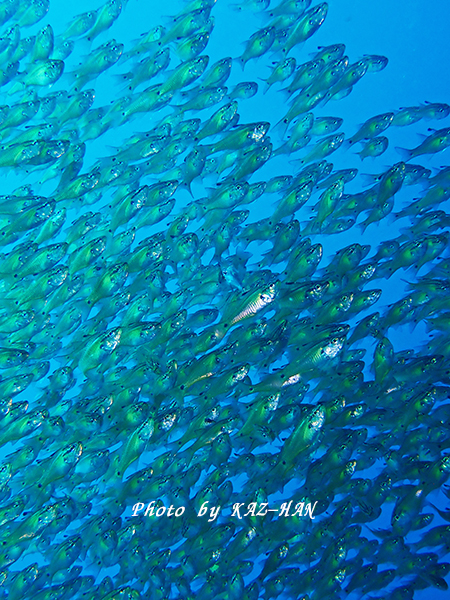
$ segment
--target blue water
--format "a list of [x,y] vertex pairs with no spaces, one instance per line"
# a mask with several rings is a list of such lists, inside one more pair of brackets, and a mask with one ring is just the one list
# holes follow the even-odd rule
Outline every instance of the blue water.
[[[207,569],[182,560],[187,538],[197,541],[212,528],[232,520],[238,532],[239,521],[230,517],[231,499],[216,521],[197,533],[198,517],[192,516],[185,526],[193,530],[183,536],[154,521],[130,517],[136,498],[128,499],[124,493],[126,479],[151,464],[180,436],[176,431],[158,442],[150,441],[142,455],[127,469],[123,481],[94,479],[88,485],[100,485],[85,514],[54,534],[44,533],[26,547],[19,560],[3,568],[7,574],[3,598],[31,598],[48,585],[42,576],[22,591],[10,591],[15,573],[35,563],[44,572],[65,536],[81,534],[85,546],[73,565],[81,568],[82,586],[76,591],[68,587],[57,598],[113,598],[95,587],[108,575],[116,589],[128,585],[140,591],[132,598],[247,598],[243,589],[234,596],[226,584],[237,571],[236,563],[227,564],[227,547],[210,573],[223,575],[223,586],[211,591],[206,589]],[[315,117],[332,116],[345,119],[341,130],[350,138],[362,123],[374,115],[428,102],[444,103],[450,99],[450,84],[446,69],[450,59],[448,39],[449,6],[441,2],[388,2],[364,3],[353,0],[330,0],[328,14],[323,25],[308,41],[289,52],[300,64],[309,60],[319,47],[344,42],[351,64],[367,54],[385,55],[390,61],[385,71],[369,73],[358,82],[349,96],[313,110]],[[129,50],[138,37],[157,25],[171,26],[172,18],[185,6],[180,2],[161,3],[152,1],[128,0],[115,24],[92,43],[77,39],[74,52],[65,62],[64,76],[51,87],[37,89],[38,96],[70,88],[80,63],[99,45],[114,38]],[[270,73],[269,66],[281,57],[269,54],[248,62],[243,72],[236,60],[226,85],[230,91],[240,81],[258,81],[259,90],[255,97],[239,102],[239,124],[268,120],[271,124],[269,134],[275,149],[281,143],[279,131],[273,128],[288,110],[287,97],[277,82],[265,95],[263,81]],[[209,67],[224,56],[240,57],[250,36],[268,23],[264,13],[219,0],[211,12],[216,22],[205,52],[210,58]],[[323,244],[324,253],[320,266],[325,268],[338,250],[352,243],[370,244],[369,260],[375,255],[379,242],[396,238],[409,224],[409,219],[395,219],[394,214],[424,192],[421,186],[404,186],[395,197],[395,207],[390,215],[363,232],[357,225],[338,235],[314,235],[312,240]],[[378,159],[367,158],[363,164],[353,148],[340,150],[327,159],[338,169],[357,167],[360,173],[381,174],[400,159],[395,147],[412,148],[420,144],[419,134],[430,135],[429,127],[438,129],[450,126],[450,117],[437,121],[422,120],[412,126],[386,130],[390,148]],[[102,157],[112,156],[133,133],[148,131],[177,110],[169,106],[160,111],[139,115],[122,126],[113,127],[99,139],[88,141],[81,174],[90,172]],[[47,375],[13,398],[13,402],[29,401],[29,411],[44,405],[52,373],[61,366],[74,365],[75,385],[64,394],[64,401],[79,401],[86,374],[78,367],[79,355],[67,357],[63,349],[44,358],[51,364]],[[107,497],[121,498],[113,516],[122,517],[121,528],[134,523],[137,531],[127,550],[93,551],[99,536],[89,519],[112,509]],[[382,296],[375,306],[347,320],[351,327],[374,310],[382,312],[405,295],[408,282],[416,280],[413,271],[398,270],[391,279],[373,279],[364,289],[382,289]],[[68,5],[60,0],[52,0],[48,13],[40,22],[21,31],[21,36],[33,35],[50,22],[57,37],[76,14],[98,8],[99,4],[84,0]],[[83,88],[95,88],[93,109],[109,105],[128,92],[116,76],[129,70],[132,63],[120,61]],[[2,194],[10,194],[19,186],[30,183],[34,193],[50,198],[55,192],[56,179],[39,184],[45,169],[27,173],[22,169],[2,169]],[[424,320],[414,326],[408,322],[388,330],[395,352],[412,349],[418,354],[430,338]],[[347,556],[349,574],[339,588],[320,598],[385,598],[395,587],[409,585],[413,575],[400,577],[386,587],[366,594],[359,589],[349,594],[344,591],[353,574],[351,564],[358,552],[356,543]],[[303,158],[308,150],[273,158],[248,179],[252,183],[299,172],[297,160]],[[84,213],[99,211],[108,218],[111,192],[106,188],[97,204],[67,203],[67,225],[47,244],[65,241],[70,223]],[[254,565],[242,576],[247,589],[259,575],[264,561],[277,544],[268,538],[242,556]],[[193,200],[186,190],[178,188],[174,211],[158,224],[139,230],[134,244],[157,232],[165,232],[171,221]],[[246,224],[273,214],[278,196],[266,194],[247,207],[251,212]],[[372,530],[389,527],[394,502],[390,500],[383,505],[381,518],[362,526],[361,539],[377,540]],[[269,494],[271,506],[278,506],[300,495],[298,480],[293,479]],[[364,381],[373,380],[374,339],[366,338],[351,347],[365,350]],[[44,505],[73,494],[76,469],[58,481],[52,500],[45,498]],[[234,499],[256,493],[252,480],[236,474],[227,476],[233,487]],[[191,184],[194,200],[208,196],[217,183],[217,176],[199,177]],[[271,250],[271,242],[251,244],[248,271],[258,271],[263,254]],[[433,156],[421,156],[412,161],[434,171],[448,164],[448,150]],[[289,428],[271,444],[257,446],[253,454],[280,452],[293,427]],[[207,464],[199,480],[190,487],[186,509],[192,515],[196,495],[213,467]],[[335,503],[305,526],[305,539],[314,534],[337,507]],[[428,589],[415,590],[414,599],[447,598],[449,593],[428,584]],[[276,597],[261,586],[260,598],[300,599],[302,590],[288,587]],[[6,505],[20,492],[20,481],[33,471],[25,468],[11,478],[11,496],[1,501]],[[37,459],[43,460],[68,443],[64,433],[42,450]],[[315,201],[310,201],[294,215],[304,227],[311,218]],[[167,569],[159,569],[153,554],[171,548],[172,558]],[[30,442],[31,437],[1,445],[2,458]],[[385,468],[382,458],[369,471],[356,471],[354,477],[374,478]],[[448,501],[442,491],[433,490],[427,499],[444,511]],[[345,187],[346,193],[356,193],[366,188],[360,175]],[[8,84],[1,89],[1,105],[20,101],[21,94],[10,97]],[[204,123],[223,103],[197,114],[188,112],[186,118],[200,117]],[[75,574],[63,569],[52,582],[54,586],[70,581]],[[222,466],[230,466],[244,450],[230,437],[234,453]],[[426,503],[421,512],[435,515],[431,527],[447,523]],[[312,462],[325,454],[326,439],[306,459]],[[182,572],[190,585],[190,597],[176,586]],[[255,363],[250,374],[253,384],[265,376]],[[351,524],[337,525],[330,538],[338,539]],[[414,544],[426,529],[407,533],[407,543]],[[152,578],[164,580],[163,593],[145,581]],[[217,404],[223,408],[240,402],[237,391],[237,401],[221,397]],[[39,496],[27,504],[26,511],[35,511],[42,503]],[[272,323],[278,324],[276,307],[263,315]],[[158,175],[144,176],[140,185],[157,183]],[[112,456],[119,447],[112,432],[109,450]],[[215,262],[210,250],[202,258],[202,265]],[[87,375],[94,386],[101,376],[94,370]],[[438,258],[421,269],[421,277],[439,262]],[[108,328],[120,325],[121,314],[107,322]],[[316,404],[320,397],[310,393],[303,402]],[[89,434],[80,429],[80,442],[89,445]],[[72,414],[65,430],[78,430]],[[285,356],[270,366],[272,370],[286,364]],[[413,483],[396,473],[397,485]],[[125,572],[130,560],[135,565],[132,576]],[[102,385],[89,397],[104,396]],[[131,551],[138,543],[141,554],[136,559]],[[153,81],[161,84],[168,76],[167,71]],[[176,290],[176,278],[166,286],[172,292]],[[186,397],[186,405],[196,404],[194,395]],[[174,52],[169,70],[179,64]],[[198,223],[193,222],[187,231],[199,231]],[[170,405],[170,389],[161,404]],[[439,550],[439,562],[446,562],[444,550]],[[449,210],[448,200],[435,209]],[[27,491],[32,498],[37,489],[33,484]],[[158,499],[144,494],[142,503]],[[272,573],[283,574],[283,562]],[[14,244],[2,248],[4,253],[13,251]],[[50,415],[57,415],[60,408],[50,407]],[[272,264],[273,272],[279,274],[283,268]],[[326,387],[327,375],[323,374],[320,383]],[[2,336],[2,347],[8,344],[7,336]],[[448,259],[448,248],[440,256]],[[119,365],[134,367],[133,361]],[[379,571],[391,567],[384,562]],[[261,473],[254,469],[255,482]],[[210,144],[221,137],[204,140]],[[311,599],[320,597],[309,590]],[[297,567],[303,573],[309,565]],[[156,359],[165,365],[165,356]],[[62,337],[63,346],[71,339]],[[27,68],[25,59],[19,71]],[[329,389],[336,396],[340,390]]]

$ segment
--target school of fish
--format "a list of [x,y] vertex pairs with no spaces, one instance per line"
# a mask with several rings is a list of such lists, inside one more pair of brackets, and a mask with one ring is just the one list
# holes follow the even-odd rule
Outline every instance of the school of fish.
[[[388,67],[388,58],[376,55],[349,57],[342,42],[318,48],[312,57],[303,47],[335,9],[333,0],[246,0],[228,8],[238,14],[246,11],[262,25],[244,41],[242,55],[210,61],[207,44],[214,38],[216,0],[190,0],[162,24],[142,22],[143,35],[131,45],[114,39],[116,23],[134,4],[113,0],[71,19],[63,31],[46,22],[50,0],[0,1],[0,168],[2,178],[17,177],[20,185],[0,198],[0,600],[240,600],[413,599],[429,588],[436,594],[448,589],[450,538],[450,485],[450,338],[449,167],[426,168],[424,158],[438,154],[442,165],[450,142],[449,105],[429,102],[372,116],[357,130],[338,117],[314,114],[357,90],[359,81]],[[418,123],[426,134],[414,148],[396,150],[398,161],[388,167],[383,162],[391,131]],[[239,113],[268,90],[277,92],[283,116],[275,121],[268,103],[263,119],[245,122]],[[156,507],[186,507],[180,517],[132,515],[133,507],[154,501]],[[289,514],[230,514],[233,505],[278,507],[293,500]],[[402,231],[375,243],[378,224],[401,221]],[[422,329],[427,336],[398,351],[398,338]],[[372,160],[380,169],[364,180],[358,170]],[[216,519],[197,516],[203,506],[222,508]],[[315,505],[311,517],[293,511],[298,503]],[[251,76],[254,64],[267,68],[264,83]],[[114,90],[105,104],[95,100],[101,90]],[[350,167],[335,170],[332,156],[341,157]],[[99,151],[98,139],[118,140]]]

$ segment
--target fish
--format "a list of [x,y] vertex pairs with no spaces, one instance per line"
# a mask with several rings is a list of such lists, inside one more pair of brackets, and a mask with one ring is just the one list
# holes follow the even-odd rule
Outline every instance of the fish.
[[[0,5],[0,163],[4,176],[0,207],[0,585],[4,598],[204,598],[237,599],[369,597],[410,598],[448,588],[448,509],[450,462],[448,455],[449,381],[449,168],[445,166],[450,110],[445,97],[393,107],[377,94],[396,57],[360,52],[329,36],[337,8],[330,3],[305,0],[249,0],[239,5],[198,0],[167,6],[168,17],[126,0],[105,0],[101,6],[65,7],[64,23],[55,18],[47,0],[9,1]],[[373,166],[366,175],[353,164],[361,159]],[[426,137],[411,150],[413,136],[421,131]],[[366,122],[356,124],[356,103]],[[341,17],[352,20],[353,14],[343,7]],[[442,121],[438,129],[427,130],[431,121]]]
[[242,67],[243,71],[246,64],[249,60],[260,57],[268,51],[274,42],[275,36],[275,29],[273,26],[269,26],[254,33],[249,40],[246,46],[244,53],[238,59]]
[[273,84],[284,81],[290,77],[294,73],[296,66],[296,61],[294,57],[290,57],[274,66],[271,74],[265,81],[267,85],[266,89],[264,93],[268,91]]
[[362,161],[363,160],[368,157],[376,157],[381,155],[387,150],[389,142],[388,138],[385,136],[378,136],[367,141],[362,150],[358,152],[359,155]]
[[411,150],[402,149],[397,148],[401,155],[408,161],[418,156],[425,154],[433,154],[446,149],[450,143],[450,128],[443,128],[435,131],[431,134],[417,147]]

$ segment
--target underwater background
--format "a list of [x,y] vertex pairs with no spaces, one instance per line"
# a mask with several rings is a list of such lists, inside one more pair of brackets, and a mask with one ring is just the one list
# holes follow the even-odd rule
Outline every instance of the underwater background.
[[448,598],[449,536],[449,288],[450,106],[448,23],[450,8],[445,3],[282,0],[158,2],[138,0],[76,3],[8,0],[0,3],[0,118],[2,195],[0,201],[0,597],[7,599],[199,599]]

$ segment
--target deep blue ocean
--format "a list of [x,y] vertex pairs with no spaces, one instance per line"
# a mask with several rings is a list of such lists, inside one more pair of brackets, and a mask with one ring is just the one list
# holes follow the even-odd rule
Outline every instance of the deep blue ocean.
[[[107,23],[105,4],[84,0],[76,2],[0,1],[0,144],[0,553],[0,599],[51,599],[254,600],[448,598],[450,536],[449,431],[450,150],[449,5],[436,1],[387,2],[276,0],[158,2],[147,0],[110,1],[117,16]],[[392,124],[379,132],[389,143],[380,156],[358,156],[377,134],[347,143],[370,118],[389,113]],[[355,84],[339,87],[355,63],[386,56],[386,68],[367,67]],[[324,10],[323,22],[303,40],[297,28],[319,3]],[[265,79],[287,58],[295,59],[295,71],[266,88]],[[284,121],[293,103],[311,88],[319,101]],[[302,147],[279,152],[311,112]],[[185,507],[181,516],[143,516],[152,500],[158,507]],[[292,92],[292,81],[306,63],[316,61],[316,74]],[[157,73],[138,76],[164,50],[171,59]],[[348,60],[332,84],[322,79],[331,61]],[[394,121],[405,107],[420,117],[408,126]],[[324,149],[324,138],[343,133],[335,153]],[[79,15],[91,12],[91,27],[74,31]],[[231,94],[241,82],[253,82],[253,95]],[[293,512],[299,503],[314,505],[314,518]],[[50,50],[38,42],[48,24],[53,34]],[[248,507],[254,502],[275,511],[257,517]],[[221,510],[211,520],[199,512],[206,503]],[[337,57],[317,59],[333,46],[346,45]],[[326,116],[339,121],[336,131],[320,130]],[[64,69],[54,81],[38,65]],[[64,39],[74,46],[69,55],[58,58]],[[203,31],[208,42],[196,52],[193,44]],[[182,66],[206,56],[207,68]],[[309,193],[302,203],[291,198],[301,187]],[[271,41],[264,52],[258,44],[264,30]],[[414,182],[410,164],[427,171]],[[266,128],[259,138],[249,125],[257,122]],[[216,65],[228,56],[222,77]],[[101,49],[109,42],[116,59]],[[91,101],[80,95],[92,89]],[[145,97],[147,109],[136,108]]]

